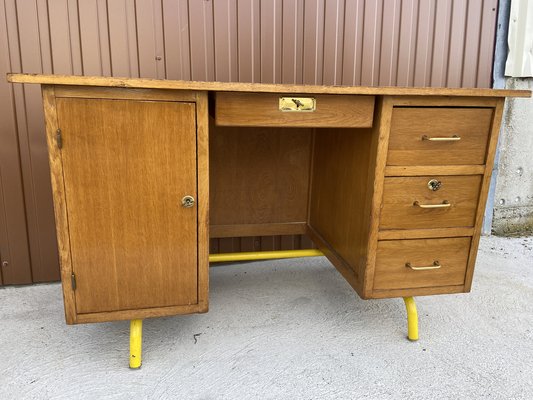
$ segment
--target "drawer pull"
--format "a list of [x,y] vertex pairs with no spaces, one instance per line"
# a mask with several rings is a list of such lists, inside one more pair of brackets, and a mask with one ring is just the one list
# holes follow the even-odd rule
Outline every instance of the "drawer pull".
[[457,141],[461,140],[461,137],[457,135],[454,135],[450,137],[430,137],[427,135],[423,135],[421,140],[434,141],[446,142],[451,141]]
[[445,200],[440,204],[420,204],[420,202],[419,201],[415,201],[412,206],[416,206],[422,208],[430,209],[435,208],[446,208],[451,206],[451,204],[446,200]]
[[297,97],[299,98],[287,97],[279,97],[279,110],[283,112],[311,112],[315,111],[316,107],[316,102],[315,98]]
[[408,261],[405,265],[406,267],[416,271],[425,270],[429,270],[440,269],[441,267],[441,263],[440,265],[439,261],[435,260],[432,265],[428,266],[414,266],[409,262]]

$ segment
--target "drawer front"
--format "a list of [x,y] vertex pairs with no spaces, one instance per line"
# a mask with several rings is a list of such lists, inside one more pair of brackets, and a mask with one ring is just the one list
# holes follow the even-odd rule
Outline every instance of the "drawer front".
[[482,175],[474,175],[470,176],[432,176],[410,177],[387,177],[384,181],[384,190],[380,221],[380,230],[393,229],[421,229],[463,227],[472,227],[475,223],[475,217],[482,180]]
[[400,240],[380,241],[378,245],[374,278],[374,290],[402,289],[445,286],[455,286],[464,284],[471,240],[470,236],[457,238],[435,239]]
[[[216,94],[215,111],[216,124],[220,126],[247,126],[268,127],[273,126],[296,127],[372,127],[374,103],[374,96],[334,95],[308,95],[304,96],[261,93],[246,93],[220,92]],[[306,110],[284,111],[280,110],[280,99],[284,97],[289,97],[289,100],[294,98],[296,102],[311,103],[310,99],[314,99],[315,111]]]
[[491,108],[438,108],[422,107],[420,108],[394,108],[392,118],[387,161],[387,165],[481,165],[485,163],[486,152],[493,111]]

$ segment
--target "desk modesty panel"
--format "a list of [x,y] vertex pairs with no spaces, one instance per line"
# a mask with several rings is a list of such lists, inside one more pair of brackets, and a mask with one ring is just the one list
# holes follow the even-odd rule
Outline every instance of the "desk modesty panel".
[[66,317],[69,324],[206,312],[208,308],[209,238],[307,234],[363,299],[470,292],[483,215],[505,97],[530,97],[530,91],[465,89],[346,87],[175,81],[145,79],[9,74],[10,83],[36,83],[42,86]]

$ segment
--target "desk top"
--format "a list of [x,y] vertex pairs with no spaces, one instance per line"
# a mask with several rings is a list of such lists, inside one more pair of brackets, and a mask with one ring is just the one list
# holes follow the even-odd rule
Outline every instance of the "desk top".
[[281,93],[285,92],[305,94],[341,94],[364,95],[393,95],[430,96],[444,96],[493,97],[531,97],[532,92],[528,90],[509,90],[478,88],[439,88],[427,87],[423,88],[407,87],[380,87],[346,86],[305,85],[222,82],[210,82],[152,79],[137,78],[103,77],[56,75],[28,74],[14,74],[10,73],[6,75],[8,81],[14,83],[25,83],[59,85],[93,86],[135,88],[196,90],[203,91],[246,92]]

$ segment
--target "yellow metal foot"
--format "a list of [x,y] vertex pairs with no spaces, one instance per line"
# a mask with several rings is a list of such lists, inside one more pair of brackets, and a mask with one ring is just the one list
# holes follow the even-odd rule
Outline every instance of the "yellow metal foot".
[[130,320],[130,352],[129,367],[132,369],[137,369],[141,367],[142,361],[142,325],[143,321],[139,319],[135,320]]
[[412,341],[417,341],[419,337],[418,334],[418,315],[415,301],[413,297],[403,297],[407,311],[408,329],[408,339]]

